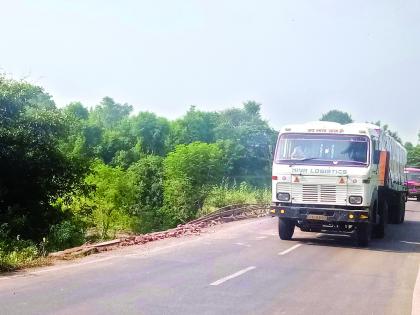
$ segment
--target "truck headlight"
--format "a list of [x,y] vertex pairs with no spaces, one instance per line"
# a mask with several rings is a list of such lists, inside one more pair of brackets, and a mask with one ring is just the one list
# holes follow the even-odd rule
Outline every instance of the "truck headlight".
[[360,196],[350,196],[349,199],[349,203],[352,204],[361,204],[363,200],[364,199]]
[[276,194],[278,200],[281,201],[289,201],[290,199],[290,195],[289,193],[279,192],[278,194],[277,192],[277,196]]

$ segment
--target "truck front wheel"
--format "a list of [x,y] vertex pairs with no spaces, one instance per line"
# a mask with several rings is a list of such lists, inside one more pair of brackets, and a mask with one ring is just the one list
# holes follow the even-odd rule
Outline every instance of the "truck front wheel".
[[364,247],[368,245],[371,237],[371,224],[369,223],[360,223],[356,228],[356,236],[358,245]]
[[386,224],[388,220],[388,203],[385,199],[382,203],[381,207],[379,210],[379,215],[380,219],[378,224],[373,227],[373,237],[378,238],[384,238],[385,234],[385,230]]
[[287,219],[283,218],[279,218],[278,228],[279,234],[280,239],[283,240],[291,240],[291,239],[293,235],[295,226],[295,222],[292,220]]

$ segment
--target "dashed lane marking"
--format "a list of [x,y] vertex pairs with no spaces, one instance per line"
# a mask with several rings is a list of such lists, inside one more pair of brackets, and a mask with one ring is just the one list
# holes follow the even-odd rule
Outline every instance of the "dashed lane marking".
[[257,236],[256,239],[258,240],[262,240],[267,238],[267,236]]
[[234,244],[237,245],[247,247],[251,247],[251,245],[249,244],[244,243],[240,242],[238,242]]
[[210,284],[212,286],[217,286],[227,281],[240,276],[256,268],[255,266],[251,266],[237,272],[220,279]]
[[304,244],[297,244],[293,246],[288,249],[283,251],[278,254],[279,255],[285,255],[298,248]]

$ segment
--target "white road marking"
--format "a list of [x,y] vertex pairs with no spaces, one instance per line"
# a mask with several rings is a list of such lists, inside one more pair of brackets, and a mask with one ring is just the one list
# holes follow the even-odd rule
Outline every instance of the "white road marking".
[[294,250],[303,245],[304,244],[297,244],[293,246],[288,249],[283,251],[278,254],[279,255],[285,255],[289,253]]
[[238,242],[234,244],[236,245],[248,247],[251,247],[251,245],[244,243]]
[[268,237],[266,236],[257,236],[256,239],[259,240],[265,239]]
[[420,245],[420,242],[416,242],[406,241],[400,241],[400,242],[409,244]]
[[412,315],[420,315],[420,265],[419,263],[419,267],[415,285],[413,293],[412,304]]
[[250,267],[243,269],[233,274],[229,275],[214,282],[209,285],[213,286],[217,286],[227,281],[242,275],[256,268],[255,266],[250,266]]

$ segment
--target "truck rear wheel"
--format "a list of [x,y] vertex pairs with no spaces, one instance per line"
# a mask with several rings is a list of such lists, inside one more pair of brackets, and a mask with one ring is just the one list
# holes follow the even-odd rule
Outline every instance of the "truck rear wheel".
[[390,216],[391,221],[389,221],[393,224],[399,224],[404,222],[405,216],[405,201],[404,194],[401,193],[396,196],[393,201],[392,206],[392,212]]
[[417,201],[420,201],[420,196],[417,196]]
[[293,235],[295,226],[295,222],[291,220],[283,218],[279,218],[278,228],[279,234],[280,239],[283,240],[291,240],[291,239]]
[[385,235],[385,230],[386,224],[388,220],[388,201],[384,200],[379,210],[379,215],[380,219],[378,224],[373,227],[373,237],[378,238],[383,238]]
[[400,201],[401,205],[400,210],[401,210],[400,217],[400,222],[399,222],[400,224],[404,222],[405,218],[406,202],[406,198],[404,194],[401,194],[401,198]]
[[368,245],[371,237],[371,224],[369,223],[360,223],[356,228],[356,236],[358,245],[364,247]]

